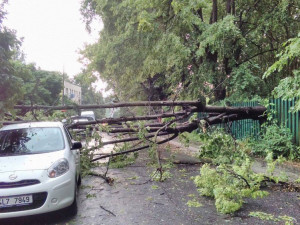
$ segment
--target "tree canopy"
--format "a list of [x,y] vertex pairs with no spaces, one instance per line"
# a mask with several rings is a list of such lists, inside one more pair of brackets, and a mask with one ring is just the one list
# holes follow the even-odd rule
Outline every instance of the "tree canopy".
[[95,16],[100,16],[104,24],[104,28],[101,32],[98,43],[88,46],[82,53],[90,60],[89,67],[90,71],[97,71],[115,92],[119,96],[123,99],[144,100],[159,100],[167,98],[196,99],[204,97],[212,101],[227,100],[242,100],[257,97],[268,97],[281,80],[293,74],[291,70],[279,71],[276,75],[263,78],[264,72],[275,62],[277,54],[283,50],[283,44],[291,38],[295,38],[299,30],[299,14],[300,2],[295,0],[277,0],[273,1],[263,0],[183,0],[155,0],[151,1],[141,0],[118,0],[114,1],[102,0],[84,0],[82,4],[82,12],[88,26]]
[[20,87],[21,80],[20,78],[14,69],[13,65],[13,61],[18,57],[19,51],[19,47],[22,42],[16,38],[15,31],[8,28],[3,25],[3,21],[5,18],[6,13],[4,7],[7,1],[3,1],[0,5],[0,116],[3,112],[3,109],[7,108],[11,108],[16,102],[18,98],[22,95],[22,89],[18,87]]
[[16,35],[16,31],[10,29],[4,26],[3,23],[6,13],[4,8],[7,1],[3,1],[0,6],[0,116],[5,111],[11,110],[16,103],[21,104],[35,104],[54,105],[58,104],[59,96],[62,89],[62,77],[60,73],[56,72],[46,71],[36,68],[36,66],[32,64],[27,65],[24,61],[23,54],[20,49],[22,42]]

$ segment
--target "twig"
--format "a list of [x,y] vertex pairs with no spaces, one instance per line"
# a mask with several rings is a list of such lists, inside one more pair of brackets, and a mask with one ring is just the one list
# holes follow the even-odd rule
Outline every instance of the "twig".
[[[105,177],[107,177],[107,173],[109,169],[109,166],[111,158],[110,156],[109,159],[107,163],[106,170],[104,174]],[[112,151],[111,154],[113,153]]]
[[105,180],[107,184],[108,183],[111,187],[114,181],[114,179],[101,174],[96,173],[92,172],[89,172],[88,175],[95,176],[99,177]]
[[242,179],[246,184],[248,188],[252,188],[251,187],[247,180],[242,176],[226,168],[223,169],[225,170],[235,177],[239,179]]
[[100,208],[112,215],[116,217],[116,215],[112,212],[109,210],[108,210],[102,206],[100,204]]
[[[138,148],[125,151],[121,152],[114,153],[110,155],[105,155],[92,159],[91,162],[92,162],[105,158],[109,157],[114,156],[125,154],[126,154],[142,150],[150,147],[148,144],[147,146],[143,146]],[[174,135],[166,139],[159,142],[156,143],[158,144],[162,144],[174,139],[175,138],[178,136],[178,133],[174,133],[176,134],[172,134]]]
[[200,165],[205,163],[203,162],[186,162],[177,161],[173,162],[173,164],[182,165]]
[[261,182],[271,182],[275,184],[279,184],[291,191],[300,192],[300,185],[296,185],[296,184],[291,182],[277,181],[272,178],[268,177],[269,176],[264,176],[264,180]]
[[[162,127],[157,130],[154,137],[154,142],[157,143],[157,137],[159,133],[160,132],[164,129],[165,129],[171,125],[175,122],[178,121],[183,118],[187,117],[189,115],[187,112],[187,114],[181,117],[175,119],[171,121],[170,121],[167,123]],[[160,172],[160,181],[161,181],[163,173],[162,165],[161,162],[160,157],[160,153],[158,148],[156,148],[156,155],[159,167],[160,168],[156,168],[158,169],[156,170]],[[173,112],[174,114],[174,111]]]
[[152,178],[150,178],[150,179],[142,183],[133,183],[130,185],[142,185],[146,184],[150,182],[152,182]]

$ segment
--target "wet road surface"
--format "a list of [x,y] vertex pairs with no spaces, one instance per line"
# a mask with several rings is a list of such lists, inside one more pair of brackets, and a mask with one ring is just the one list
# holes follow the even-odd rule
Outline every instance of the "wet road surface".
[[[67,224],[82,225],[157,225],[155,224],[170,225],[219,224],[284,224],[282,221],[278,222],[263,220],[249,216],[249,212],[258,211],[272,214],[277,217],[286,215],[294,218],[294,224],[300,224],[300,193],[275,191],[268,189],[270,193],[268,197],[261,199],[251,199],[247,200],[242,209],[233,215],[223,215],[216,212],[213,199],[199,196],[193,182],[189,177],[199,175],[200,165],[176,165],[170,170],[173,177],[163,182],[157,182],[149,181],[150,175],[155,169],[146,165],[149,161],[146,152],[141,152],[137,161],[132,165],[122,169],[109,169],[108,176],[114,179],[114,185],[110,186],[99,177],[89,176],[83,179],[78,198],[78,212],[76,216],[72,217],[66,215],[64,211],[55,212],[43,215],[5,220],[0,220],[1,225],[11,224],[46,225],[63,225]],[[176,159],[189,161],[193,159],[188,156],[177,154]],[[199,207],[189,207],[186,203],[190,200],[200,203]],[[103,173],[107,168],[97,168],[96,172]]]

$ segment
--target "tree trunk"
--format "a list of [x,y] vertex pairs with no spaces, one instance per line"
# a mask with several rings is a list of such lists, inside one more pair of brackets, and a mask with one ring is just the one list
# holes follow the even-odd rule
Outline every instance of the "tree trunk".
[[232,0],[227,0],[226,5],[226,12],[227,14],[231,14],[231,8]]
[[202,22],[204,21],[203,16],[202,8],[201,8],[197,10],[197,13]]
[[212,11],[211,13],[210,24],[212,24],[216,22],[217,22],[218,18],[218,13],[217,0],[212,0],[213,2]]

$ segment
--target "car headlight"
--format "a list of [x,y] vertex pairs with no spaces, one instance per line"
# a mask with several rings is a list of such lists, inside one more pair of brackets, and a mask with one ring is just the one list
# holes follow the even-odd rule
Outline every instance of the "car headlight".
[[55,178],[60,176],[67,172],[69,169],[69,164],[67,160],[68,159],[62,158],[64,159],[60,159],[51,165],[49,169],[47,170],[49,178]]

